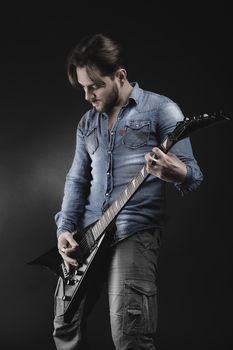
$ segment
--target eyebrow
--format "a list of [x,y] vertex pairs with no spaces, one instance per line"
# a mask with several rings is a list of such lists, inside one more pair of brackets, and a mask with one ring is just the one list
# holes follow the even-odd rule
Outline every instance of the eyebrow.
[[[90,84],[86,86],[87,87],[90,87],[97,84],[94,83],[92,84]],[[85,87],[84,85],[82,85],[79,81],[78,83],[81,87]]]
[[[86,87],[91,87],[94,85],[101,86],[105,86],[105,83],[103,82],[94,82],[91,84],[87,85]],[[85,88],[85,86],[83,85],[79,82],[78,81],[79,86],[83,88],[84,86]]]

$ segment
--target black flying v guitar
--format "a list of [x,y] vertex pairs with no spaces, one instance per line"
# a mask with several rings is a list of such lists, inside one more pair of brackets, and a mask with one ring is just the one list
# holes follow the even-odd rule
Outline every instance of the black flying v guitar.
[[[103,250],[108,248],[108,241],[107,237],[114,223],[114,220],[121,210],[150,174],[146,170],[145,164],[138,173],[127,185],[115,201],[111,204],[98,221],[79,232],[74,232],[74,238],[79,244],[75,257],[78,262],[78,267],[73,270],[68,272],[65,267],[63,260],[56,247],[51,249],[28,264],[34,265],[41,265],[47,267],[58,276],[62,277],[65,284],[73,286],[71,295],[65,295],[62,297],[65,302],[65,314],[68,318],[72,314],[73,306],[78,302],[85,291],[89,280],[94,272],[93,261],[96,261],[103,254]],[[176,126],[172,132],[168,134],[166,138],[159,147],[166,154],[173,145],[183,138],[187,137],[193,132],[204,127],[211,125],[217,122],[230,119],[221,113],[214,113],[212,114],[204,114],[188,118],[187,116],[181,121],[177,122]],[[151,156],[156,156],[152,151]]]

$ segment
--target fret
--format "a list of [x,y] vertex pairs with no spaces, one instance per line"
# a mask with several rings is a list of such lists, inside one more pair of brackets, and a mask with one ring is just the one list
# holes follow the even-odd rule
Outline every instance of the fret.
[[164,142],[162,144],[163,147],[166,151],[168,144],[168,138],[166,138]]
[[123,200],[122,196],[123,198],[123,193],[120,193],[119,197],[118,198],[120,207],[122,208],[124,204]]
[[127,199],[128,195],[128,186],[124,191],[124,193]]
[[144,177],[145,171],[145,165],[141,170],[140,174],[141,174],[142,177]]
[[101,228],[102,233],[106,228],[106,225],[104,225],[103,218],[105,217],[102,216],[100,220],[99,220]]
[[135,188],[133,185],[133,183],[131,183],[128,185],[128,189],[130,196],[127,197],[131,197],[134,192]]
[[105,212],[100,220],[101,220],[103,225],[103,229],[105,229],[106,228],[108,224],[106,216],[106,212]]
[[[111,219],[115,217],[118,212],[115,207],[115,205],[111,205],[109,208],[110,215]],[[116,203],[115,201],[114,203]]]
[[122,193],[122,197],[123,207],[125,204],[127,199],[125,191],[123,192]]
[[112,203],[112,205],[108,208],[110,217],[109,217],[111,221],[113,217],[115,217],[118,211],[115,207],[115,203],[116,202]]
[[102,231],[102,227],[101,220],[99,220],[96,224],[95,226],[97,227],[97,231],[98,237],[99,237]]
[[119,212],[121,208],[118,202],[118,200],[116,200],[112,205],[111,207],[110,207],[113,213],[114,218]]
[[94,238],[96,241],[99,236],[98,235],[98,230],[97,226],[98,222],[92,227],[92,233],[94,237]]
[[131,182],[129,188],[130,194],[132,197],[132,195],[138,187],[138,182],[135,178],[135,180]]

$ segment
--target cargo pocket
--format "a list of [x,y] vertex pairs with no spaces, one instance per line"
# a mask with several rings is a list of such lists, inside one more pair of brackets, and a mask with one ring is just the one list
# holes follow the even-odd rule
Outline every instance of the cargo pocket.
[[97,149],[99,145],[97,134],[97,132],[96,127],[95,127],[85,135],[86,146],[89,153],[90,154],[94,154],[94,153]]
[[134,280],[127,280],[125,284],[124,306],[123,325],[123,329],[124,333],[128,335],[145,334],[150,334],[155,333],[156,329],[157,321],[157,292],[156,287],[153,282],[148,281]]

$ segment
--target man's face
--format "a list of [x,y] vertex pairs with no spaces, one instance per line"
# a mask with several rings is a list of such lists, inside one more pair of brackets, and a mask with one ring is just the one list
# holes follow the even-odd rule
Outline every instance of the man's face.
[[77,76],[79,84],[81,85],[85,93],[85,99],[99,112],[110,112],[114,106],[116,106],[119,99],[119,89],[116,78],[112,79],[107,76],[101,76],[98,71],[94,71],[94,75],[97,78],[93,80],[90,78],[90,74],[88,74],[86,67],[81,68],[77,66]]

